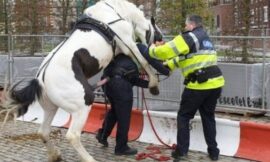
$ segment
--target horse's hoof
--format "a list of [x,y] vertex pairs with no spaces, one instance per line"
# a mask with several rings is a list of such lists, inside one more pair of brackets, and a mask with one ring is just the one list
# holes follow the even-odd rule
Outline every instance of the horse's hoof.
[[[51,160],[51,162],[61,162],[63,159],[61,158],[61,156],[58,156],[58,157],[52,160]],[[49,161],[50,161],[50,160]]]
[[61,154],[57,151],[58,152],[54,155],[56,156],[49,157],[48,161],[51,162],[60,162],[64,159],[61,158]]
[[159,91],[158,87],[152,87],[150,88],[149,89],[150,93],[153,95],[159,95]]
[[61,162],[63,159],[61,157],[60,155],[57,159],[56,158],[54,162]]

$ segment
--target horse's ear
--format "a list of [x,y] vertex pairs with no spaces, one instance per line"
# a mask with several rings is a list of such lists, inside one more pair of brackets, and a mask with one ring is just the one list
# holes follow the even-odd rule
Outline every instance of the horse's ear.
[[155,20],[153,16],[151,16],[151,24],[154,25],[155,25]]

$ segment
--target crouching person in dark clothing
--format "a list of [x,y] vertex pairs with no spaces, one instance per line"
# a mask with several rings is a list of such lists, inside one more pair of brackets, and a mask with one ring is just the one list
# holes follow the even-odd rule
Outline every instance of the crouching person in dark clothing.
[[[101,130],[100,128],[96,137],[99,143],[100,143],[106,147],[108,147],[107,139],[111,133],[116,123],[117,123],[116,143],[115,150],[115,155],[132,155],[137,154],[137,149],[129,147],[127,143],[128,141],[128,133],[130,125],[130,120],[133,103],[133,86],[138,86],[144,88],[148,88],[148,81],[144,80],[139,77],[139,70],[137,66],[130,57],[124,54],[118,54],[114,59],[104,70],[103,78],[106,77],[110,77],[110,81],[103,86],[103,89],[111,104],[111,109],[107,113],[105,118]],[[147,47],[141,44],[137,45],[142,54],[151,65],[159,72],[165,75],[169,75],[170,71],[162,65],[162,63],[156,60],[149,57],[148,51]]]

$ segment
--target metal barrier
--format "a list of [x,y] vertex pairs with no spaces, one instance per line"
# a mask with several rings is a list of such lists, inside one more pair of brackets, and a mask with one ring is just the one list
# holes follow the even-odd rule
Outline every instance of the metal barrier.
[[[4,65],[0,65],[2,67],[0,71],[0,84],[4,84],[4,79],[2,78],[7,78],[8,84],[12,84],[14,81],[14,76],[18,79],[27,78],[33,78],[35,74],[35,72],[32,73],[32,75],[24,76],[23,74],[14,74],[14,66],[15,68],[14,58],[25,57],[41,57],[43,58],[64,39],[68,36],[62,35],[0,35],[0,56],[2,57],[7,56],[8,58],[8,63]],[[8,69],[4,71],[3,69]],[[16,76],[21,75],[21,77]]]
[[[267,100],[266,99],[267,97],[269,102],[269,89],[267,93],[265,89],[270,88],[269,83],[266,82],[269,80],[269,76],[266,70],[269,70],[270,52],[270,36],[247,36],[249,37],[243,36],[212,36],[211,38],[213,39],[217,49],[218,53],[221,54],[224,52],[223,58],[226,57],[226,52],[229,53],[230,60],[223,60],[223,62],[233,62],[245,64],[253,65],[257,66],[261,66],[260,70],[261,74],[254,78],[252,80],[259,79],[261,88],[261,98],[260,105],[255,108],[251,107],[243,106],[243,109],[248,110],[254,110],[258,111],[259,106],[261,111],[266,111],[266,104]],[[221,47],[224,45],[230,49],[222,49]],[[232,107],[229,105],[224,105],[228,108]],[[250,74],[254,76],[255,71]],[[220,60],[222,57],[220,54],[219,56]],[[262,78],[260,79],[256,77]],[[268,107],[269,109],[269,104]]]
[[[226,86],[224,87],[223,94],[218,103],[219,107],[238,110],[239,109],[263,112],[269,112],[270,108],[270,103],[266,103],[270,100],[270,87],[269,78],[270,66],[269,62],[270,58],[270,37],[263,36],[259,37],[252,36],[248,37],[240,36],[211,36],[218,53],[219,64],[225,76],[226,82]],[[40,63],[47,54],[63,40],[69,36],[65,35],[0,35],[0,56],[6,59],[6,63],[0,62],[0,84],[4,83],[5,77],[8,78],[8,83],[10,84],[23,78],[33,78]],[[145,97],[151,110],[178,110],[180,101],[181,94],[184,88],[183,81],[180,71],[176,70],[169,78],[160,75],[160,96],[152,96],[147,90],[145,93]],[[139,107],[143,107],[142,90],[139,88],[134,88],[134,94],[135,98],[134,102],[134,106]],[[171,40],[173,36],[165,36],[165,40]],[[98,81],[99,77],[96,77],[92,82]],[[240,88],[244,95],[239,94]],[[26,71],[20,72],[18,71],[23,69]],[[98,97],[102,98],[102,94]]]

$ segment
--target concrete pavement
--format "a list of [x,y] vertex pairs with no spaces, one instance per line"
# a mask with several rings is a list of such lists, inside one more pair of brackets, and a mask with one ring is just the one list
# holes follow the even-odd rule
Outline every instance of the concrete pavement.
[[[0,162],[46,162],[47,160],[46,149],[40,139],[36,134],[36,133],[40,124],[36,124],[27,122],[17,121],[15,126],[13,122],[9,121],[4,128],[0,133]],[[87,133],[83,133],[81,139],[83,144],[87,150],[97,161],[102,162],[133,162],[137,161],[134,156],[116,156],[112,153],[114,152],[115,139],[111,138],[109,140],[109,148],[104,148],[100,145],[97,142],[94,134]],[[63,128],[59,128],[53,127],[53,130],[51,134],[51,138],[58,148],[61,150],[63,162],[78,162],[79,160],[78,155],[65,138],[65,134],[68,129]],[[189,153],[188,160],[184,160],[182,161],[197,162],[206,162],[211,161],[205,153],[190,151]],[[148,152],[146,149],[149,144],[138,142],[130,142],[130,146],[138,148],[139,153],[144,152]],[[250,162],[250,160],[243,159],[231,157],[221,156],[219,162]],[[162,149],[162,154],[157,154],[160,155],[170,156],[171,150],[166,149]],[[150,158],[146,159],[140,161],[142,162],[151,162],[156,161]],[[173,159],[172,159],[167,162],[173,162]]]

